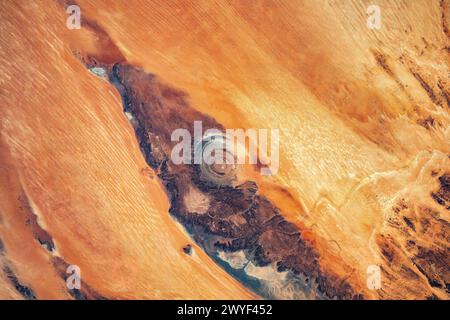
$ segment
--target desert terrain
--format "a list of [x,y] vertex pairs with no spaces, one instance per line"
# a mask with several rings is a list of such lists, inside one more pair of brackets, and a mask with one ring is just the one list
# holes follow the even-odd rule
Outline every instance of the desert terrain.
[[[0,299],[449,299],[450,268],[450,0],[379,0],[381,29],[367,28],[369,0],[275,1],[166,1],[140,0],[118,1],[1,1],[0,5]],[[217,168],[173,163],[171,133],[181,127],[193,133],[193,121],[202,121],[204,128],[279,129],[279,168],[273,175],[262,175],[260,161],[227,171],[225,183],[218,183]],[[76,265],[81,271],[81,289],[67,289],[67,266]],[[80,7],[81,27],[73,30],[67,27],[68,5]],[[375,266],[380,273],[381,285],[375,289],[368,285],[369,271]]]

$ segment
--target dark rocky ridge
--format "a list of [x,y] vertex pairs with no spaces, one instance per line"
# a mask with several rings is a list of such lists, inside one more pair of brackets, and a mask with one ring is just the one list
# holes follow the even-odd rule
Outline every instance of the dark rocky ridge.
[[[110,80],[122,95],[124,111],[132,115],[132,123],[146,162],[155,170],[165,186],[171,204],[170,213],[181,222],[208,254],[215,256],[218,249],[230,252],[244,250],[247,259],[257,266],[276,264],[278,271],[290,271],[294,277],[301,276],[308,284],[317,285],[317,289],[312,288],[308,294],[321,298],[355,299],[364,297],[354,291],[346,281],[322,271],[319,261],[320,255],[302,236],[301,232],[291,223],[285,220],[277,208],[268,200],[258,193],[258,186],[252,180],[236,186],[217,186],[201,177],[198,165],[175,165],[170,159],[171,150],[175,143],[171,142],[171,134],[175,129],[182,128],[187,129],[193,137],[193,121],[202,121],[204,131],[211,128],[223,130],[222,126],[210,117],[199,112],[189,106],[185,94],[161,83],[155,76],[133,66],[124,64],[104,66],[108,70]],[[210,200],[207,213],[203,214],[189,212],[183,200],[191,188],[195,188]]]
[[26,285],[22,282],[14,271],[12,263],[7,259],[5,246],[1,238],[0,240],[0,267],[6,278],[16,290],[24,299],[28,300],[32,300],[36,299],[36,295],[34,291],[30,286]]
[[[97,292],[90,286],[84,281],[80,278],[80,289],[75,288],[71,289],[67,288],[67,292],[76,300],[107,300],[111,299],[103,296]],[[51,262],[62,280],[66,282],[69,275],[67,272],[67,268],[71,265],[62,258],[57,256],[51,257]]]
[[444,207],[446,208],[444,209],[450,210],[450,173],[446,173],[441,176],[440,176],[438,180],[439,180],[440,187],[438,191],[432,193],[432,196],[435,201],[440,205]]
[[36,296],[32,288],[21,283],[17,276],[9,266],[4,266],[3,268],[3,272],[4,272],[7,278],[15,288],[22,296],[24,299],[29,300],[35,300]]
[[39,225],[37,216],[33,210],[31,206],[28,198],[24,191],[18,198],[20,205],[21,210],[26,214],[26,219],[25,223],[29,226],[32,232],[35,239],[49,252],[54,252],[55,246],[53,239],[49,233]]

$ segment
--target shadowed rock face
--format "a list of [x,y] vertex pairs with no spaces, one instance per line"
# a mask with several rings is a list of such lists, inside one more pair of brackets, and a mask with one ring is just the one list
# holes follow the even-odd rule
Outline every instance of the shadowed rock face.
[[448,210],[450,210],[450,173],[447,173],[439,177],[440,188],[437,192],[433,192],[432,195],[433,199],[440,205],[444,207]]
[[[110,80],[121,93],[125,112],[129,114],[142,151],[148,164],[155,170],[164,185],[170,199],[170,213],[180,221],[191,233],[194,238],[214,258],[219,250],[230,252],[244,251],[248,260],[255,266],[275,265],[278,272],[289,271],[292,279],[301,277],[307,289],[306,295],[318,298],[331,298],[335,297],[343,299],[363,298],[344,281],[322,271],[319,262],[319,255],[293,224],[285,220],[276,207],[263,196],[259,194],[257,184],[251,180],[237,185],[216,185],[214,181],[202,176],[198,165],[176,165],[169,159],[174,142],[171,142],[171,131],[180,128],[188,129],[193,137],[193,121],[202,121],[204,131],[211,128],[224,129],[215,120],[197,111],[190,107],[183,93],[160,83],[156,77],[130,65],[117,64],[113,66],[105,66],[109,71]],[[187,202],[192,203],[192,189],[207,209],[203,212],[192,212],[192,205],[186,206]]]

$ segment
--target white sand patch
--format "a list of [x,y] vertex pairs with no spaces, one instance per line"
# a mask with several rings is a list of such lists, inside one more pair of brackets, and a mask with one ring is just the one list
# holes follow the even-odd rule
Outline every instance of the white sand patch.
[[220,251],[219,249],[218,254],[219,258],[228,263],[232,268],[237,269],[241,269],[245,267],[248,262],[244,252],[242,250],[237,252],[228,252]]

